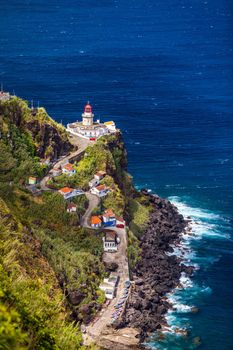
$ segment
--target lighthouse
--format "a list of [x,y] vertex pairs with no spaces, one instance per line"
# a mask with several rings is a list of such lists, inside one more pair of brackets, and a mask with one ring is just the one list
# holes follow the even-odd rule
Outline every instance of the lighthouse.
[[93,121],[94,115],[92,112],[92,107],[89,102],[88,102],[85,107],[84,109],[84,113],[82,115],[82,122],[83,126],[91,126],[93,125]]
[[103,123],[102,123],[98,120],[94,122],[94,115],[92,112],[92,107],[89,102],[85,105],[82,115],[82,120],[67,124],[67,131],[74,135],[84,138],[88,139],[91,141],[93,141],[104,135],[112,134],[113,133],[117,132],[117,130],[114,121],[110,121]]

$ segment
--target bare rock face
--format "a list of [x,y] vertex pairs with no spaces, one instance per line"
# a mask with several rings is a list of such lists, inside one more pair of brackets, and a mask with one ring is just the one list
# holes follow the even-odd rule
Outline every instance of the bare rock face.
[[149,199],[153,206],[154,210],[150,217],[150,221],[146,230],[141,239],[140,246],[142,250],[141,259],[137,265],[133,277],[135,285],[127,304],[126,311],[115,327],[131,327],[141,329],[140,338],[141,342],[145,339],[150,332],[160,329],[165,322],[164,317],[170,306],[164,297],[171,290],[178,285],[180,276],[183,271],[191,275],[193,271],[192,267],[187,267],[181,264],[180,260],[174,256],[168,256],[165,252],[172,251],[171,244],[179,243],[181,234],[185,227],[186,223],[182,215],[179,214],[175,206],[167,200],[162,199],[158,196],[150,195]]
[[31,133],[33,138],[37,143],[37,155],[41,158],[48,158],[48,157],[52,160],[57,158],[62,155],[70,151],[73,147],[69,141],[67,136],[64,132],[64,134],[54,126],[50,124],[46,123],[41,124],[36,119],[27,123],[26,127]]

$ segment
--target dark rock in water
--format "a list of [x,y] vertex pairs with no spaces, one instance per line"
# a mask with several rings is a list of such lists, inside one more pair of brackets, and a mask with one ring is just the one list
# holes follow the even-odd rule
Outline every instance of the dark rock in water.
[[168,201],[161,198],[155,195],[148,195],[147,191],[143,189],[142,191],[147,193],[148,197],[154,208],[154,210],[151,214],[149,223],[145,232],[140,241],[141,255],[142,258],[136,266],[133,278],[135,282],[135,287],[126,304],[126,310],[121,320],[118,321],[118,326],[123,327],[127,326],[141,329],[140,339],[142,343],[149,333],[161,328],[166,322],[164,317],[170,306],[168,302],[164,299],[164,295],[169,292],[178,285],[182,271],[189,275],[193,273],[193,268],[179,263],[182,261],[175,256],[169,256],[165,253],[174,251],[170,244],[180,245],[181,235],[187,224],[182,215],[179,214],[177,208]]
[[197,346],[201,345],[201,338],[198,336],[194,338],[193,341],[192,341],[195,346]]
[[191,313],[196,313],[200,310],[196,307],[192,307],[191,311],[193,312]]

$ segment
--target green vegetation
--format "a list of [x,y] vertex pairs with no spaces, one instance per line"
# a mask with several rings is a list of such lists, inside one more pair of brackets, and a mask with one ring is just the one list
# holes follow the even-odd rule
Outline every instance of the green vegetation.
[[71,149],[71,144],[69,143],[65,128],[51,119],[43,108],[31,110],[28,106],[27,102],[17,97],[13,97],[8,101],[4,102],[0,102],[0,146],[1,150],[0,161],[0,181],[13,181],[16,183],[25,183],[29,175],[34,175],[40,177],[44,174],[47,166],[40,163],[40,158],[45,158],[52,159],[62,153]]
[[102,201],[101,205],[102,209],[112,208],[116,214],[122,216],[128,205],[128,200],[134,192],[132,184],[132,180],[125,170],[127,164],[123,141],[122,141],[120,133],[116,136],[112,135],[99,139],[96,144],[87,148],[84,155],[83,159],[74,165],[76,169],[76,174],[69,176],[63,174],[53,179],[48,183],[51,188],[58,189],[65,186],[82,188],[83,190],[87,190],[89,188],[88,183],[93,177],[96,172],[101,170],[106,172],[108,175],[100,182],[110,188],[110,192]]
[[88,321],[104,301],[104,296],[98,287],[104,274],[104,269],[101,262],[102,248],[102,241],[100,233],[80,228],[79,221],[89,203],[84,195],[71,200],[77,205],[77,213],[67,213],[67,203],[59,193],[45,193],[41,196],[34,197],[23,186],[27,181],[29,175],[42,176],[47,167],[40,164],[41,157],[47,157],[52,158],[58,156],[60,150],[69,151],[70,147],[65,129],[49,118],[44,109],[34,110],[29,109],[26,102],[16,97],[0,105],[0,241],[0,349],[62,349],[86,349],[82,344],[82,336],[78,326],[80,321]]
[[[64,128],[51,119],[43,108],[31,110],[26,102],[15,97],[8,101],[0,104],[0,276],[0,349],[19,350],[59,349],[63,350],[86,349],[82,344],[82,338],[79,326],[81,322],[88,323],[106,300],[104,294],[98,287],[106,273],[102,261],[103,248],[101,231],[81,228],[80,220],[89,204],[85,194],[71,199],[77,206],[77,213],[67,213],[67,203],[58,192],[46,192],[35,197],[24,187],[29,175],[42,177],[47,167],[41,163],[42,158],[53,159],[72,149]],[[61,175],[50,182],[50,187],[59,188],[64,186],[79,187],[86,190],[89,182],[97,171],[102,170],[108,173],[101,182],[110,188],[109,194],[101,200],[99,207],[94,209],[93,213],[100,214],[104,209],[111,208],[118,216],[124,216],[129,224],[129,243],[128,252],[130,265],[133,269],[140,257],[139,239],[149,218],[150,206],[145,197],[137,193],[132,184],[132,179],[127,172],[127,159],[123,141],[120,133],[114,135],[103,137],[92,146],[87,148],[83,158],[75,166],[77,173],[72,176]]]
[[129,205],[129,213],[131,220],[129,225],[128,236],[128,251],[129,265],[132,271],[140,259],[141,251],[139,244],[139,238],[143,233],[146,227],[148,221],[151,208],[149,203],[146,198],[142,195],[138,194],[135,198],[130,200]]
[[[84,320],[81,310],[82,306],[91,304],[89,314],[90,319],[99,307],[99,284],[104,275],[104,268],[101,262],[101,258],[103,250],[102,245],[102,237],[100,233],[96,231],[80,228],[78,224],[78,215],[65,212],[67,203],[60,194],[48,192],[39,197],[32,197],[30,194],[16,186],[5,186],[0,188],[0,194],[11,208],[12,211],[20,222],[31,230],[32,236],[41,243],[43,256],[47,259],[50,265],[53,269],[62,288],[66,295],[75,320],[82,321]],[[85,196],[81,196],[73,199],[78,205],[78,214],[82,215],[85,211],[87,204],[87,200]],[[78,301],[72,295],[79,293]]]
[[65,310],[64,305],[63,295],[57,283],[54,273],[40,252],[40,248],[39,242],[32,237],[26,228],[21,225],[13,216],[4,201],[0,199],[0,229],[1,233],[0,240],[0,317],[1,324],[0,331],[0,349],[81,349],[81,333],[75,325],[68,321],[68,315]]

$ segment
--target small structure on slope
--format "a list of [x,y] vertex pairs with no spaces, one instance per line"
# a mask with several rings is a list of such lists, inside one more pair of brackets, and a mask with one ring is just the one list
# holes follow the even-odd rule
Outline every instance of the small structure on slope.
[[101,180],[106,176],[106,172],[104,171],[98,171],[94,176],[94,178],[100,181]]
[[9,92],[4,92],[3,89],[3,84],[1,84],[0,99],[0,101],[5,101],[3,102],[10,100],[11,97]]
[[60,176],[62,174],[62,170],[59,168],[53,168],[51,172],[52,172],[52,176],[55,177]]
[[106,230],[103,239],[103,247],[105,252],[116,252],[118,249],[118,245],[120,242],[120,240],[115,231],[110,230]]
[[72,213],[77,211],[77,205],[75,203],[71,202],[69,203],[68,203],[67,207],[67,211],[68,213]]
[[31,185],[35,185],[37,182],[37,178],[33,176],[30,176],[28,179],[28,184]]
[[100,186],[94,187],[91,189],[91,193],[99,197],[103,197],[107,195],[109,191],[109,188],[107,186],[103,185],[98,185]]
[[62,165],[62,173],[66,174],[70,176],[76,173],[76,171],[73,166],[72,164],[68,163],[64,165]]
[[107,209],[102,216],[103,220],[103,224],[106,226],[116,226],[116,216],[112,210],[113,209]]
[[64,199],[69,199],[76,196],[82,195],[84,193],[83,191],[79,189],[75,189],[67,187],[63,187],[65,188],[61,188],[58,192],[62,195]]
[[102,224],[102,222],[99,216],[92,216],[91,219],[91,227],[94,228],[100,228]]

